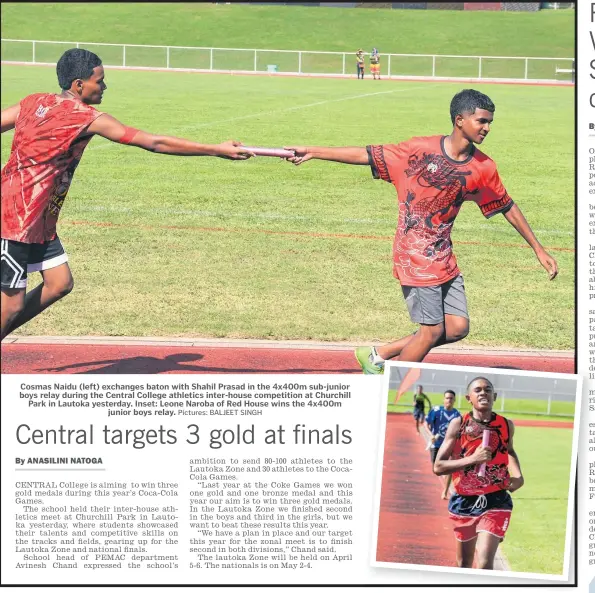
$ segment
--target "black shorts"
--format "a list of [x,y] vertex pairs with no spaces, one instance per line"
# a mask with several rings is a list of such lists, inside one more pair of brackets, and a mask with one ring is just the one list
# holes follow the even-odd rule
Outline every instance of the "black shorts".
[[1,261],[0,270],[1,288],[6,289],[27,288],[27,273],[42,271],[56,267],[68,261],[68,257],[57,235],[53,240],[41,244],[37,243],[29,244],[2,238],[1,243]]

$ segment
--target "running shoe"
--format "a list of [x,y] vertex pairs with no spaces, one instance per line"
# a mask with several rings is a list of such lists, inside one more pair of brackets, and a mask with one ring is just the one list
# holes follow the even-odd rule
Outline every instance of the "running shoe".
[[384,374],[384,365],[373,364],[372,360],[373,356],[371,347],[360,347],[355,350],[355,356],[364,374],[371,375],[377,375]]

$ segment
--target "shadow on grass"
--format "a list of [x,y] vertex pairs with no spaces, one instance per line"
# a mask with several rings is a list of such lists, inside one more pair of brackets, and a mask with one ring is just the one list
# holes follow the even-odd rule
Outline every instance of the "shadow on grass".
[[329,369],[287,368],[281,360],[276,368],[263,369],[256,366],[252,368],[240,368],[220,367],[191,364],[186,364],[203,359],[205,355],[196,353],[177,353],[160,358],[149,356],[138,356],[127,358],[97,360],[75,363],[68,365],[35,369],[35,372],[51,372],[55,373],[66,372],[74,374],[155,374],[175,372],[196,373],[259,373],[263,374],[272,373],[309,373],[360,374],[361,370],[335,368]]

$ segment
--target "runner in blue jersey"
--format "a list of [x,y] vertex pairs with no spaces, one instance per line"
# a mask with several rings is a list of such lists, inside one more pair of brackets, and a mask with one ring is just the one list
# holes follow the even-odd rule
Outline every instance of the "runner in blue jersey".
[[[454,408],[456,394],[451,390],[446,390],[444,394],[443,406],[436,406],[431,409],[426,419],[426,425],[432,436],[431,438],[430,453],[433,468],[437,453],[444,439],[449,423],[455,418],[462,417],[458,410]],[[449,489],[451,481],[451,475],[446,475],[444,481],[444,489],[442,495],[443,499],[449,499]]]

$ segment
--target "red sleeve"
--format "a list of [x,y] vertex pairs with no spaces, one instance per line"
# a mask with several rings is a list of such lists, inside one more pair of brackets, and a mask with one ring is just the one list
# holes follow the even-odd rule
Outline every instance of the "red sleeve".
[[398,144],[376,145],[368,145],[367,148],[369,162],[374,179],[381,179],[392,184],[396,178],[398,171],[407,165],[408,154],[406,148],[406,142]]
[[493,164],[490,168],[482,177],[482,186],[477,193],[472,198],[480,208],[483,215],[488,218],[500,213],[504,214],[515,204],[508,194],[502,183],[495,164]]

